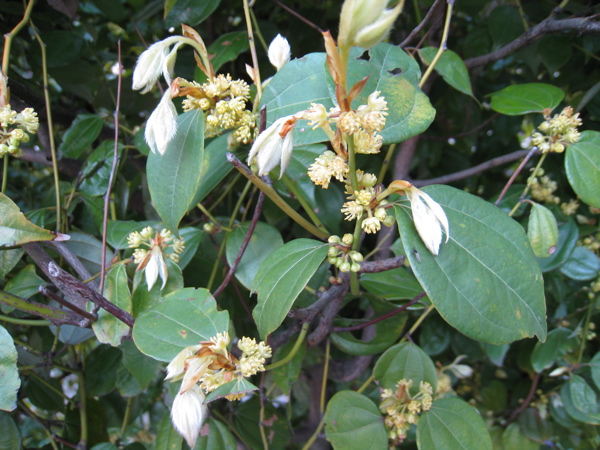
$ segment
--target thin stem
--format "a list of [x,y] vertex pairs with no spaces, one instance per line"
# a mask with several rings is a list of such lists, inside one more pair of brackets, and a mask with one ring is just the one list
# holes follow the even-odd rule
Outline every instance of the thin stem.
[[356,392],[360,394],[361,393],[375,380],[374,375],[371,375],[360,387]]
[[518,209],[524,199],[529,191],[533,183],[533,179],[535,178],[537,173],[541,167],[548,153],[543,153],[539,161],[528,180],[527,184],[522,194],[521,193],[520,201],[515,204],[515,205],[508,215],[512,217]]
[[56,222],[56,231],[63,231],[61,227],[61,215],[62,217],[61,202],[60,184],[59,175],[58,160],[53,130],[53,123],[51,105],[48,83],[46,48],[45,44],[38,33],[32,21],[31,22],[31,28],[40,46],[42,62],[42,69],[44,96],[46,109],[49,142],[52,162],[53,176],[55,188],[55,199],[57,215]]
[[284,365],[291,361],[300,348],[305,338],[309,328],[311,322],[304,322],[297,339],[294,345],[290,352],[282,359],[274,363],[265,366],[265,371],[275,369]]
[[228,225],[229,229],[232,229],[236,219],[237,215],[238,214],[245,199],[252,185],[249,181],[244,188],[235,206],[234,207],[233,212]]
[[419,87],[422,88],[434,69],[435,65],[437,64],[445,50],[447,49],[447,42],[449,31],[452,13],[454,2],[454,0],[448,0],[448,5],[446,17],[441,41],[440,46],[435,56],[422,78],[419,84]]
[[21,319],[3,315],[0,315],[0,321],[21,325],[34,326],[48,326],[53,324],[48,320],[25,319]]
[[302,207],[307,214],[312,220],[315,225],[329,235],[331,233],[328,231],[304,196],[303,192],[297,188],[294,182],[290,180],[288,176],[284,174],[282,178],[282,181],[288,190],[290,190],[294,196],[299,202]]
[[40,418],[36,416],[33,412],[22,400],[18,400],[18,405],[25,413],[27,415],[40,425],[42,429],[47,436],[53,449],[54,450],[59,450],[58,446],[51,430],[44,424]]
[[422,322],[427,316],[436,307],[432,304],[431,304],[416,321],[410,329],[401,340],[400,342],[406,340],[408,336],[413,334],[415,330],[419,327]]
[[222,193],[211,205],[208,209],[209,212],[214,210],[223,200],[233,189],[241,177],[242,175],[239,173],[237,173],[231,182],[228,183],[227,187]]
[[580,365],[587,340],[586,337],[587,330],[589,329],[589,324],[591,320],[592,313],[596,308],[596,299],[594,299],[588,306],[585,319],[584,325],[582,329],[580,346],[577,358],[577,365]]
[[348,155],[349,177],[353,191],[359,191],[359,186],[358,181],[356,173],[356,164],[354,146],[354,140],[353,136],[348,136],[348,142],[347,149]]
[[508,190],[518,175],[522,170],[527,163],[536,152],[538,147],[532,147],[532,148],[514,172],[504,187],[498,198],[494,203],[497,207],[501,201]]
[[389,146],[382,164],[379,175],[377,179],[379,183],[382,183],[389,166],[390,163],[397,144],[393,144],[389,145]]
[[3,174],[1,192],[4,193],[6,192],[8,175],[8,154],[4,154],[3,169]]
[[293,220],[305,229],[320,239],[326,240],[330,235],[324,232],[315,226],[303,217],[287,204],[277,193],[273,188],[263,181],[246,166],[234,155],[231,153],[227,153],[227,159],[236,169],[262,191],[284,212]]
[[[353,236],[352,251],[359,251],[361,238],[362,234],[362,226],[363,218],[359,218],[356,222]],[[358,295],[360,288],[358,280],[358,274],[355,272],[350,272],[350,290],[352,295]]]
[[525,31],[527,31],[529,30],[529,26],[526,19],[524,10],[522,4],[520,0],[516,0],[517,5],[519,12],[520,17]]
[[[263,450],[268,450],[269,446],[267,436],[264,427],[263,423],[265,419],[264,414],[264,397],[261,392],[260,399],[259,424],[259,428],[263,445]],[[264,379],[264,371],[261,380],[261,390],[262,390]]]
[[249,46],[250,46],[251,53],[253,65],[253,80],[255,84],[257,89],[256,96],[253,103],[257,108],[260,103],[260,99],[262,96],[262,84],[260,76],[258,61],[254,39],[253,34],[253,29],[250,14],[249,0],[244,0],[243,3],[246,25],[247,25]]
[[199,208],[202,213],[208,217],[208,218],[214,225],[221,226],[221,225],[207,209],[200,203],[199,202],[196,206]]
[[328,339],[326,340],[325,359],[321,387],[320,399],[319,410],[321,415],[324,414],[325,408],[326,389],[330,358],[330,340]]
[[35,1],[36,0],[30,0],[27,5],[22,20],[8,33],[4,35],[4,47],[2,65],[2,70],[5,76],[8,76],[10,53],[12,41],[19,32],[27,23],[30,19],[31,14]]
[[324,417],[323,417],[320,422],[312,436],[310,438],[302,448],[302,450],[310,450],[318,437],[319,434],[323,428],[325,424],[325,422]]
[[[80,405],[80,440],[78,444],[80,448],[87,448],[88,433],[87,412],[87,395],[85,375],[83,370],[77,372],[78,380],[79,395]],[[78,355],[76,360],[80,361],[83,359]]]
[[99,292],[103,294],[104,290],[106,269],[106,257],[108,218],[111,193],[111,189],[113,184],[119,158],[118,151],[119,127],[119,115],[121,95],[122,75],[121,52],[121,41],[117,41],[117,62],[118,66],[117,89],[117,94],[114,115],[114,140],[113,159],[111,168],[106,192],[104,198],[103,222],[101,264],[100,273],[100,281]]
[[120,435],[122,441],[125,434],[127,426],[130,420],[131,416],[133,401],[134,397],[128,397],[121,428]]
[[268,45],[265,40],[260,30],[260,28],[256,17],[253,11],[251,10],[250,9],[250,13],[252,21],[256,34],[257,37],[265,51],[265,52],[268,51]]

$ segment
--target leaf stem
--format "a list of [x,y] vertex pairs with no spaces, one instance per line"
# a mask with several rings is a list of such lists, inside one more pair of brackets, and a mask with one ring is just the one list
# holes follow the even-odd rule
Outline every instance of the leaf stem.
[[543,153],[535,168],[532,173],[528,179],[527,184],[523,192],[520,197],[520,199],[515,205],[508,215],[512,217],[518,209],[521,204],[525,198],[531,187],[533,183],[534,177],[535,179],[537,173],[541,167],[548,153]]
[[389,145],[388,149],[381,167],[380,172],[377,179],[379,183],[383,183],[383,180],[387,171],[397,144],[395,143],[390,145]]
[[329,367],[330,357],[330,340],[328,339],[326,340],[325,357],[325,361],[324,365],[323,372],[321,387],[320,399],[319,410],[320,414],[323,415],[325,410],[325,403],[327,380]]
[[254,101],[255,109],[260,104],[260,100],[262,96],[262,84],[260,76],[258,61],[254,39],[253,32],[252,22],[250,12],[249,0],[243,0],[243,4],[246,24],[247,26],[249,46],[250,46],[252,60],[253,66],[253,80],[256,86],[257,90],[256,95]]
[[454,2],[454,0],[448,0],[448,5],[446,17],[441,41],[440,46],[434,58],[431,62],[421,80],[419,84],[419,88],[422,88],[433,71],[436,64],[437,64],[445,50],[447,49],[447,42],[449,31],[452,13]]
[[360,394],[361,393],[375,380],[374,375],[371,375],[359,388],[356,392]]
[[121,440],[123,440],[124,434],[125,436],[126,429],[131,417],[132,407],[134,397],[128,397],[121,428],[120,435]]
[[[363,218],[359,218],[356,222],[353,236],[352,251],[359,251],[361,238],[362,234],[362,226]],[[360,288],[358,280],[358,274],[355,272],[350,272],[350,290],[352,295],[358,295]]]
[[324,416],[319,423],[314,433],[302,448],[302,450],[309,450],[311,449],[319,434],[323,428],[325,424]]
[[265,370],[272,370],[282,366],[288,363],[293,358],[300,348],[305,338],[309,328],[311,322],[304,322],[294,346],[288,354],[282,359],[269,365],[265,366]]
[[282,181],[288,190],[290,190],[294,196],[299,202],[307,214],[312,220],[315,225],[320,229],[329,235],[330,233],[326,228],[317,215],[311,206],[305,198],[303,192],[298,189],[295,184],[288,176],[284,174],[282,178]]
[[48,326],[53,324],[48,320],[26,319],[16,318],[4,315],[0,315],[0,321],[21,325],[34,326]]

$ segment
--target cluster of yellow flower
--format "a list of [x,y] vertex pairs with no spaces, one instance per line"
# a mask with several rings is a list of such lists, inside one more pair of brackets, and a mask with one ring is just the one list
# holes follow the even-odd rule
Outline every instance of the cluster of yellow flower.
[[333,265],[339,268],[340,272],[358,272],[360,269],[360,262],[362,262],[364,258],[360,252],[350,250],[354,239],[352,234],[346,234],[340,239],[336,234],[329,237],[328,241],[331,246],[328,251],[328,262]]
[[553,194],[558,188],[556,181],[552,180],[548,175],[544,175],[543,169],[538,169],[537,175],[530,180],[530,184],[531,194],[534,199],[540,202],[559,204],[561,199]]
[[[185,242],[183,238],[174,238],[170,230],[164,229],[160,232],[156,231],[151,227],[146,227],[140,232],[135,231],[129,234],[128,239],[128,244],[130,248],[135,248],[134,255],[134,263],[138,264],[137,271],[145,269],[146,279],[149,291],[153,287],[159,275],[163,281],[161,289],[164,288],[168,278],[168,270],[165,260],[165,256],[175,262],[179,262],[179,256],[183,251],[185,247]],[[165,252],[169,247],[172,251],[169,253]],[[143,245],[149,248],[138,248]]]
[[565,150],[565,145],[576,143],[580,139],[580,134],[577,128],[582,122],[579,117],[579,113],[574,113],[572,107],[568,106],[560,113],[551,118],[549,115],[545,116],[545,121],[541,123],[538,128],[541,132],[534,132],[532,135],[532,144],[538,147],[543,153],[553,152],[560,153]]
[[571,199],[567,202],[565,202],[561,203],[561,210],[562,210],[564,214],[569,216],[574,215],[579,207],[579,202],[575,199]]
[[[172,381],[183,380],[180,389],[174,400],[171,414],[173,423],[178,432],[183,435],[189,445],[193,448],[203,422],[206,416],[205,395],[223,385],[237,378],[248,377],[264,370],[265,359],[271,357],[272,352],[270,347],[263,342],[257,344],[255,339],[244,337],[236,345],[243,352],[239,360],[226,349],[230,342],[230,337],[226,331],[196,345],[186,347],[167,365],[167,374],[166,379]],[[228,400],[239,400],[246,394],[227,395]]]
[[32,108],[26,108],[19,113],[13,110],[9,104],[0,108],[0,125],[2,129],[0,131],[0,158],[8,154],[19,156],[23,152],[20,148],[20,143],[29,141],[29,134],[35,134],[39,126],[37,114]]
[[413,380],[408,380],[402,379],[397,383],[395,392],[390,389],[384,389],[381,394],[382,401],[379,406],[380,411],[386,415],[384,422],[388,432],[388,438],[393,445],[399,445],[405,438],[411,424],[417,424],[419,419],[418,413],[429,410],[432,404],[433,398],[433,388],[428,382],[420,381],[419,390],[417,394],[411,395],[410,390],[413,384]]
[[256,125],[256,115],[246,109],[246,104],[250,99],[250,90],[248,84],[242,80],[232,80],[231,76],[220,74],[204,83],[189,82],[179,79],[180,95],[187,95],[182,104],[185,112],[195,109],[201,109],[207,113],[205,121],[205,136],[210,137],[218,135],[227,130],[234,129],[233,136],[238,142],[247,144],[254,140],[257,132]]

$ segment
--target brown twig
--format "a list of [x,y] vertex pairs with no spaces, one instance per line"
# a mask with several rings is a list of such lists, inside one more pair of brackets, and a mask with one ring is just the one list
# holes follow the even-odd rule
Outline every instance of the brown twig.
[[501,192],[498,198],[494,204],[498,206],[506,193],[518,175],[522,170],[527,163],[536,152],[538,149],[537,147],[533,147],[525,157],[518,167],[511,176]]
[[506,427],[516,420],[519,414],[525,410],[532,401],[539,382],[541,376],[541,372],[537,372],[535,375],[531,386],[527,396],[522,402],[512,413],[505,425]]
[[274,0],[275,3],[288,12],[312,28],[316,30],[320,33],[323,33],[323,30],[315,24],[310,21],[279,1],[278,0]]
[[422,31],[424,27],[428,24],[432,17],[436,14],[438,10],[443,10],[443,6],[446,1],[444,0],[435,0],[434,4],[431,7],[419,25],[413,29],[409,35],[399,44],[399,47],[403,48],[407,46],[414,38],[418,34]]
[[290,310],[288,313],[288,317],[294,318],[304,322],[313,320],[315,316],[319,313],[331,302],[336,298],[343,297],[347,293],[349,284],[349,278],[346,274],[342,274],[342,283],[338,285],[333,285],[325,292],[321,294],[317,300],[311,305],[305,308],[296,310]]
[[49,298],[66,307],[86,319],[90,322],[95,322],[97,319],[97,314],[90,313],[85,310],[78,307],[67,300],[61,297],[44,286],[39,286],[39,292],[43,295]]
[[360,273],[376,273],[389,270],[400,267],[403,265],[405,258],[404,254],[399,256],[383,260],[363,262],[361,264]]

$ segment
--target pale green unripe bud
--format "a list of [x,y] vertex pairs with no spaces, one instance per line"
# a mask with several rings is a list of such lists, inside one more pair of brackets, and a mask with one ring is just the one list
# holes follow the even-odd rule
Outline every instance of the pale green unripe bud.
[[352,244],[353,242],[353,235],[348,233],[343,235],[342,241],[344,244],[348,246]]
[[349,254],[350,258],[355,262],[362,262],[364,259],[363,255],[360,252],[352,251]]
[[335,265],[339,267],[345,262],[343,257],[337,257],[336,259],[336,263]]
[[214,235],[215,234],[219,231],[218,228],[218,227],[211,223],[205,223],[203,226],[203,230],[210,235]]
[[330,247],[328,250],[328,256],[331,257],[337,257],[338,253],[339,252],[337,248],[333,247]]
[[350,270],[355,273],[360,271],[360,264],[356,263],[352,263],[351,266]]
[[340,244],[342,243],[338,235],[333,235],[328,238],[328,243],[331,244]]
[[395,217],[392,215],[387,215],[383,221],[382,222],[384,226],[389,227],[393,226],[395,222]]
[[339,266],[339,270],[344,273],[346,273],[350,272],[351,268],[351,264],[348,262],[344,262]]
[[338,37],[338,45],[341,47],[347,47],[358,46],[368,48],[372,47],[382,41],[388,34],[395,20],[400,13],[403,5],[402,0],[392,9],[386,9],[389,0],[346,0],[342,7],[339,32]]
[[336,265],[337,265],[337,260],[339,259],[335,256],[331,257],[327,257],[329,258],[327,259],[329,263],[329,264]]
[[381,221],[386,220],[384,219],[388,216],[387,215],[385,208],[383,208],[379,207],[381,208],[377,208],[374,213],[374,216]]

